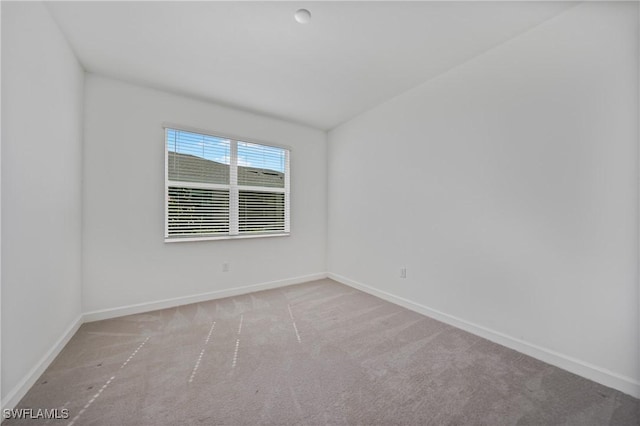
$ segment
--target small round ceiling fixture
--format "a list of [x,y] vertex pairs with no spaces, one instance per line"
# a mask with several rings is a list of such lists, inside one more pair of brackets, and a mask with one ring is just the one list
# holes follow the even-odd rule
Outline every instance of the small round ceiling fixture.
[[310,22],[311,18],[311,13],[306,9],[300,9],[295,12],[294,16],[296,21],[301,24],[306,24]]

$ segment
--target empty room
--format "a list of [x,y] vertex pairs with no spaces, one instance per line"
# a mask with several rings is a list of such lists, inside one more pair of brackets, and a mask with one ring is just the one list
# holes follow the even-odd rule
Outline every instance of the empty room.
[[508,425],[640,425],[640,66],[640,8],[638,2],[332,1],[323,2],[1,1],[0,310],[1,418],[3,425]]

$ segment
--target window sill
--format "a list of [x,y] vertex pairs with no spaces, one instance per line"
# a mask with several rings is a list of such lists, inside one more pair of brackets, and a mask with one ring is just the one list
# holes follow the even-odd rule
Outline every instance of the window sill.
[[290,233],[269,233],[267,234],[259,234],[239,235],[229,236],[231,235],[219,236],[210,236],[188,237],[175,237],[169,238],[165,237],[164,242],[167,243],[177,243],[184,242],[205,241],[226,240],[249,239],[259,238],[276,237],[286,237],[290,236]]

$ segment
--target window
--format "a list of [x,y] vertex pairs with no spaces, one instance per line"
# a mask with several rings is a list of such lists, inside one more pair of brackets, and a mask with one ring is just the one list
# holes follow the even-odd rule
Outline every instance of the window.
[[171,128],[165,128],[165,176],[166,188],[165,241],[177,241],[254,236],[285,235],[289,233],[289,150],[283,148]]

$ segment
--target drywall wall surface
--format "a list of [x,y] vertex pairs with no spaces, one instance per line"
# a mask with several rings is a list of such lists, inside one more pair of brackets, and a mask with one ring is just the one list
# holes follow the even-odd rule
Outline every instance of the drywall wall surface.
[[2,308],[2,399],[15,392],[81,313],[81,176],[83,82],[84,72],[55,23],[41,2],[12,3],[2,2]]
[[[89,74],[86,79],[85,110],[83,266],[83,305],[85,312],[90,312],[214,292],[223,292],[231,289],[304,277],[326,272],[326,134],[322,131]],[[170,243],[164,243],[164,137],[163,122],[291,147],[291,236],[281,237]],[[225,261],[229,266],[229,272],[222,272]]]
[[[638,389],[639,374],[638,331],[638,5],[634,3],[584,3],[329,132],[328,269],[330,273],[523,342],[623,380]],[[399,278],[404,266],[407,278]]]

